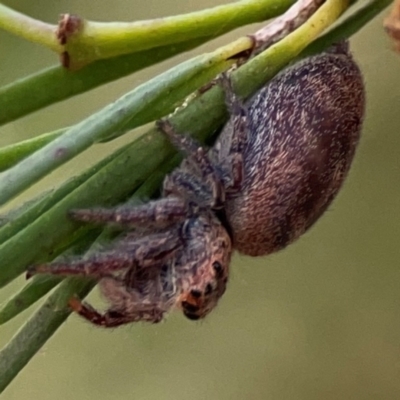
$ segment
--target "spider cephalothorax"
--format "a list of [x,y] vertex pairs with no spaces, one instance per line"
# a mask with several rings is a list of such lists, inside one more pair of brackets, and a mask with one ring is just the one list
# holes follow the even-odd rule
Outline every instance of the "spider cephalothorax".
[[112,249],[76,261],[43,265],[30,268],[29,274],[40,273],[88,275],[99,280],[102,291],[112,306],[104,315],[76,299],[70,302],[73,309],[92,322],[104,326],[114,326],[140,320],[159,322],[168,310],[178,306],[189,319],[201,319],[213,309],[224,292],[228,278],[230,257],[233,249],[252,256],[268,254],[280,250],[303,234],[325,211],[340,189],[350,167],[358,141],[364,112],[364,91],[362,77],[345,44],[340,44],[331,51],[304,60],[286,69],[263,88],[244,106],[234,94],[229,80],[224,75],[221,80],[231,117],[213,148],[208,152],[193,139],[177,134],[167,120],[159,122],[159,126],[177,148],[188,155],[181,165],[165,178],[162,199],[137,207],[122,207],[117,209],[77,210],[70,214],[74,219],[89,222],[115,222],[140,229],[132,232],[115,242]]

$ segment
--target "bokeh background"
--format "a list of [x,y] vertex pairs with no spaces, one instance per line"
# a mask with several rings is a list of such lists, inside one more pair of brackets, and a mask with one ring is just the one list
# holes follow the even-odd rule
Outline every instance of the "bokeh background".
[[[270,257],[258,259],[235,255],[229,289],[218,307],[204,322],[190,322],[178,313],[171,315],[166,322],[156,326],[136,324],[113,330],[97,329],[75,316],[71,317],[19,375],[1,397],[5,400],[25,399],[132,399],[217,400],[265,399],[292,400],[333,399],[400,399],[400,393],[400,219],[400,134],[400,56],[392,52],[390,42],[382,30],[382,15],[353,37],[352,48],[365,76],[368,99],[367,114],[362,138],[352,170],[343,190],[330,209],[311,231],[287,249]],[[95,0],[9,0],[4,3],[35,17],[54,23],[61,12],[73,12],[94,20],[134,20],[164,16],[204,8],[225,1],[163,0]],[[186,54],[147,70],[46,109],[0,128],[0,146],[43,132],[75,123],[150,77],[190,55]],[[45,50],[0,31],[0,86],[57,62],[56,56]],[[54,186],[137,134],[135,132],[107,146],[99,145],[34,187],[29,194],[38,193],[49,185]],[[0,346],[4,345],[32,311],[33,307],[17,319],[0,328]],[[210,48],[254,29],[248,26],[206,46]],[[0,303],[24,283],[22,278],[0,292]],[[97,304],[99,298],[95,292],[90,299]]]

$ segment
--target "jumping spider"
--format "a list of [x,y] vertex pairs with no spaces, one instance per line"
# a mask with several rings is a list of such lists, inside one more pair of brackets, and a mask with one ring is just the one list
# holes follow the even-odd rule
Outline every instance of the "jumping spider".
[[[232,244],[228,226],[221,221],[225,199],[226,190],[233,189],[236,182],[236,162],[232,163],[232,170],[224,170],[212,163],[205,148],[192,138],[178,134],[168,120],[157,121],[158,126],[175,146],[187,156],[179,167],[165,177],[162,198],[140,206],[132,207],[123,206],[113,209],[93,209],[71,210],[70,215],[74,220],[99,223],[116,223],[134,230],[115,242],[110,250],[102,251],[87,258],[33,266],[28,269],[28,277],[38,273],[69,276],[74,275],[93,277],[98,280],[102,293],[112,305],[103,315],[75,297],[69,303],[73,310],[94,324],[106,327],[113,327],[132,322],[141,321],[160,322],[166,312],[175,307],[180,308],[188,319],[196,320],[205,317],[216,305],[226,288],[232,251]],[[232,113],[241,113],[243,108],[232,90],[229,80],[224,74],[220,81],[225,90],[227,103]],[[237,149],[233,146],[231,159],[235,160]]]
[[187,155],[180,166],[164,179],[162,198],[142,206],[131,208],[76,210],[70,214],[76,220],[88,222],[112,222],[135,228],[122,239],[115,242],[111,250],[72,262],[47,264],[30,268],[28,274],[43,273],[66,275],[86,275],[98,279],[103,293],[112,306],[104,315],[76,299],[70,302],[71,308],[94,324],[110,327],[141,320],[158,323],[172,307],[179,307],[189,319],[203,318],[214,308],[225,290],[228,278],[230,260],[233,248],[243,254],[254,256],[266,255],[286,247],[311,227],[325,211],[339,191],[349,170],[359,139],[365,107],[364,88],[361,72],[350,54],[346,43],[341,43],[326,52],[306,59],[284,70],[259,91],[245,107],[235,95],[229,80],[224,74],[220,80],[225,92],[226,101],[231,117],[210,152],[191,138],[177,134],[167,119],[157,124],[176,147]]

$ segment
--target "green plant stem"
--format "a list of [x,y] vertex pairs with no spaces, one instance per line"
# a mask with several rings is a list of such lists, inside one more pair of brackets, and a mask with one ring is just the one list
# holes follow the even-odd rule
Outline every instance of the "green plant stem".
[[41,308],[33,315],[0,352],[0,392],[1,393],[43,345],[48,340],[72,312],[66,307],[68,299],[74,295],[82,297],[88,294],[94,286],[94,282],[75,278],[67,278],[60,286],[47,300]]
[[[354,34],[389,5],[391,4],[391,0],[371,0],[349,16],[337,26],[314,41],[301,53],[300,58],[315,54],[321,51],[333,43],[344,39]],[[66,130],[66,127],[58,131],[49,133],[12,145],[0,149],[0,171],[6,170],[20,161],[58,136]],[[62,74],[65,72],[69,78],[65,81],[63,76],[57,76],[57,80],[60,81],[60,86],[55,92],[59,95],[62,91],[62,87],[75,87],[75,83],[68,80],[77,78],[77,86],[83,85],[80,89],[83,91],[88,90],[84,85],[88,81],[85,76],[80,77],[86,70],[90,70],[98,64],[102,63],[106,64],[116,61],[116,59],[99,61],[73,74],[64,70],[60,67],[56,67]],[[22,91],[14,91],[15,85],[11,90],[12,93],[19,93],[18,97],[13,95],[2,97],[2,89],[0,89],[0,125],[2,121],[2,117],[6,118],[11,115],[7,112],[11,109],[1,106],[6,97],[14,98],[19,105],[26,96],[27,88],[23,83]],[[35,92],[40,103],[42,96],[46,103],[51,100],[47,97],[49,90],[44,90],[39,93]],[[107,67],[98,76],[104,78],[107,74]],[[34,81],[36,77],[31,77],[26,79]],[[47,72],[44,72],[45,77],[44,81],[47,81]],[[45,85],[39,84],[38,87],[49,87]],[[101,83],[100,81],[96,81],[96,85]],[[74,95],[73,90],[69,95]],[[92,75],[88,74],[88,78]]]
[[43,23],[15,11],[4,5],[0,5],[0,27],[33,42],[46,46],[60,54],[67,52],[69,60],[69,68],[75,69],[99,59],[103,59],[145,50],[152,48],[180,43],[195,39],[216,37],[240,26],[272,18],[284,12],[296,0],[241,0],[233,3],[220,6],[187,14],[151,20],[124,23],[120,22],[110,22],[104,23],[85,20],[79,20],[79,26],[74,33],[69,32],[65,45],[60,45],[57,41],[56,34],[57,26]]
[[34,138],[23,141],[7,146],[0,148],[0,172],[8,169],[16,164],[20,161],[52,141],[63,133],[67,129],[63,128],[56,131],[40,135]]
[[369,0],[346,17],[344,21],[317,39],[312,43],[302,52],[302,56],[306,56],[318,53],[323,49],[327,47],[331,44],[347,38],[355,34],[365,25],[392,3],[392,0]]
[[[129,129],[143,124],[160,117],[173,110],[176,102],[183,99],[197,88],[207,82],[220,72],[228,68],[235,61],[230,58],[243,50],[243,46],[234,43],[212,53],[196,57],[174,68],[147,82],[83,121],[67,130],[64,134],[22,161],[12,168],[0,174],[0,204],[3,204],[57,167],[61,165],[92,145],[120,131],[124,132]],[[251,45],[251,40],[247,38],[242,40],[247,46]]]
[[211,38],[219,36],[237,27],[256,22],[260,22],[274,17],[281,14],[294,3],[294,0],[243,0],[228,4],[187,14],[144,21],[122,23],[118,22],[96,22],[85,20],[81,29],[69,38],[65,47],[73,64],[78,65],[89,63],[100,58],[108,58],[156,47],[179,43],[183,41],[204,37]]
[[118,157],[124,152],[125,148],[122,149],[105,158],[92,167],[87,170],[80,175],[65,182],[57,189],[48,192],[34,200],[22,205],[16,216],[11,215],[9,218],[8,213],[5,218],[6,222],[0,227],[0,250],[3,244],[26,228],[42,215],[49,210],[65,197],[72,192],[105,167],[113,160]]
[[[174,55],[193,48],[210,39],[206,37],[177,44],[173,46],[169,45],[109,59],[97,61],[77,71],[71,72],[60,66],[54,66],[11,83],[0,88],[0,125],[7,123],[52,104],[66,99],[122,77],[159,62]],[[360,13],[360,19],[354,18],[351,24],[347,24],[349,30],[343,29],[336,38],[348,37],[349,33],[353,32],[352,25],[360,27],[388,5],[392,0],[373,0],[368,2],[364,12]],[[30,95],[35,92],[35,96]]]
[[32,280],[26,284],[23,288],[3,304],[0,310],[0,325],[4,324],[21,313],[45,295],[62,281],[62,277],[38,275],[32,278]]
[[52,50],[60,53],[62,50],[62,46],[57,42],[55,32],[57,27],[29,17],[10,8],[0,3],[0,28],[23,38],[27,40],[47,47]]
[[[110,59],[97,61],[77,71],[71,72],[59,65],[51,67],[18,80],[0,88],[0,125],[7,123],[52,104],[92,89],[101,85],[120,78],[162,61],[182,52],[187,51],[205,42],[205,38],[185,42],[172,46],[167,46],[121,56]],[[35,96],[30,95],[35,92]]]

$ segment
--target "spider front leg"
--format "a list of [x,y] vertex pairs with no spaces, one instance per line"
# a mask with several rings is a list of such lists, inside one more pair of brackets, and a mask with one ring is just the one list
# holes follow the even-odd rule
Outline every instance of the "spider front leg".
[[122,254],[108,253],[101,253],[92,256],[86,259],[81,259],[62,262],[57,262],[45,264],[34,265],[28,268],[26,275],[27,280],[28,279],[37,274],[46,274],[66,276],[74,275],[91,277],[97,279],[108,276],[117,271],[133,267],[134,265],[134,259],[131,254],[126,253]]
[[154,323],[160,322],[163,318],[164,314],[172,308],[176,303],[176,294],[172,293],[166,295],[165,291],[160,290],[160,281],[156,279],[149,281],[144,287],[139,277],[134,279],[133,286],[127,286],[126,282],[116,279],[112,277],[108,277],[101,280],[99,285],[102,293],[111,305],[109,309],[102,313],[85,303],[76,298],[72,298],[69,303],[70,307],[77,313],[95,325],[106,327],[115,327],[124,324],[142,321]]
[[125,314],[121,312],[112,310],[108,310],[104,313],[100,313],[90,305],[81,301],[74,297],[69,300],[69,305],[72,310],[93,324],[107,328],[117,327],[121,325],[139,321],[140,320],[144,320],[148,322],[156,323],[161,321],[163,317],[163,312],[155,308],[152,313],[147,311],[145,315],[140,315],[139,310],[137,314]]
[[235,93],[232,86],[232,82],[230,78],[227,74],[224,73],[219,76],[218,81],[224,92],[225,96],[225,102],[231,117],[224,129],[230,131],[229,153],[226,159],[222,160],[222,164],[225,171],[229,177],[228,190],[233,191],[239,191],[240,189],[243,178],[243,151],[247,141],[248,132],[250,131],[249,121],[247,109],[240,99]]
[[27,275],[27,279],[38,273],[44,274],[61,275],[67,276],[72,275],[87,276],[99,279],[100,278],[107,277],[119,271],[126,269],[140,267],[147,267],[161,265],[175,255],[176,251],[183,245],[179,233],[179,228],[166,231],[132,239],[128,236],[116,242],[111,250],[94,254],[86,258],[68,261],[37,265],[28,268]]
[[212,199],[210,205],[214,208],[221,208],[225,201],[225,193],[221,174],[213,164],[208,156],[206,148],[202,146],[194,139],[189,136],[178,134],[168,119],[164,119],[157,121],[157,126],[162,132],[166,134],[173,145],[179,150],[186,154],[187,156],[183,163],[188,170],[193,170],[196,174],[199,181],[203,183],[205,182],[209,185]]
[[112,209],[101,208],[89,209],[80,209],[72,210],[68,213],[73,219],[84,222],[107,223],[116,223],[122,225],[134,225],[140,227],[147,227],[150,225],[160,226],[174,224],[184,220],[188,213],[188,207],[185,201],[179,198],[170,197],[161,199],[139,206],[132,207],[130,206],[124,206]]

